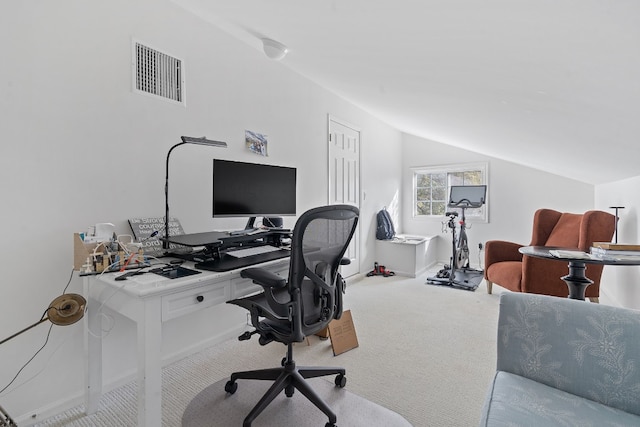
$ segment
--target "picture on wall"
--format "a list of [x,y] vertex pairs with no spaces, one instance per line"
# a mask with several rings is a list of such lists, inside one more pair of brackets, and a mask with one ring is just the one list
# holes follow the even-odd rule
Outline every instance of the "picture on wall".
[[268,156],[267,149],[268,143],[267,136],[253,131],[245,130],[245,140],[247,148],[251,151],[257,154],[264,156]]

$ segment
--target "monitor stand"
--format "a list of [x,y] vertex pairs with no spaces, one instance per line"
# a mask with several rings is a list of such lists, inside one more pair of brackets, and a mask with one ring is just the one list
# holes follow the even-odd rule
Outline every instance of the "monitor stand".
[[231,231],[229,234],[232,236],[239,236],[248,235],[258,230],[259,229],[255,227],[255,223],[256,217],[251,216],[248,220],[243,230]]

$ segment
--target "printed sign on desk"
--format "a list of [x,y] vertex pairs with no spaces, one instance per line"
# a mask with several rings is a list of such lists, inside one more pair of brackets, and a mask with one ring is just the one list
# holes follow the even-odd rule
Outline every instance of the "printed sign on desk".
[[352,317],[350,310],[345,310],[340,319],[335,319],[330,322],[328,326],[334,356],[336,356],[359,346]]
[[[145,254],[154,256],[163,254],[162,242],[160,238],[164,237],[164,217],[158,218],[137,218],[129,219],[129,223],[133,233],[135,241],[139,242],[143,244],[143,249]],[[181,224],[177,218],[170,217],[169,224],[169,236],[172,236],[184,234]],[[178,245],[170,244],[170,249],[185,249],[184,246]],[[159,232],[155,236],[151,237],[155,231]]]

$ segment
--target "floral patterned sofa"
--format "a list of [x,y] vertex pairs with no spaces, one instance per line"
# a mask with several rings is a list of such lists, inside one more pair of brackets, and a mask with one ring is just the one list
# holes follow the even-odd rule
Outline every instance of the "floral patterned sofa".
[[483,409],[480,426],[640,426],[640,311],[607,306],[593,303],[535,294],[503,293],[500,299],[497,351],[497,370],[489,389]]

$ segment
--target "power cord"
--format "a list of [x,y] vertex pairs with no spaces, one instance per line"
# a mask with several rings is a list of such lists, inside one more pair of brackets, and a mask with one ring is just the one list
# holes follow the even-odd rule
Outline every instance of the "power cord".
[[[48,343],[53,326],[53,323],[51,323],[48,330],[44,344],[38,349],[35,353],[18,371],[11,381],[4,387],[0,391],[0,395],[6,390],[13,384],[20,374],[35,358],[45,347]],[[73,277],[74,270],[72,269],[69,279],[66,285],[63,290],[63,294],[65,293],[71,282]],[[40,319],[42,321],[51,307],[47,307]]]
[[[113,316],[104,313],[102,310],[106,303],[123,289],[126,285],[132,283],[127,281],[123,281],[122,285],[115,289],[107,298],[103,300],[97,311],[102,318],[110,322],[110,326],[106,328],[100,328],[101,333],[97,333],[93,331],[87,326],[88,333],[95,337],[103,339],[109,334],[115,325],[115,321]],[[161,264],[164,265],[168,265],[164,262],[161,262],[158,258],[151,256],[146,256],[150,260],[160,261],[154,265],[150,263],[140,268],[140,270]],[[113,272],[109,270],[120,263],[114,262],[106,269],[101,272],[97,277],[101,277],[104,273]]]

